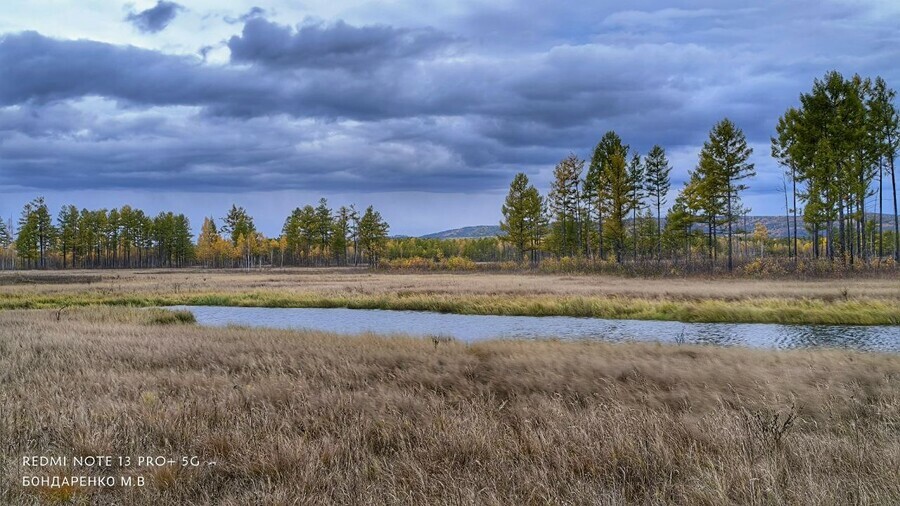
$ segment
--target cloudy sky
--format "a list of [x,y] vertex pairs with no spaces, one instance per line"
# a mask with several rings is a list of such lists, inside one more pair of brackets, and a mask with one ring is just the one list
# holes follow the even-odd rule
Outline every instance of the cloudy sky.
[[0,23],[0,217],[17,216],[24,202],[43,194],[55,210],[65,202],[92,208],[133,204],[153,213],[166,208],[187,213],[197,230],[204,215],[222,217],[233,202],[247,207],[265,233],[275,235],[291,209],[326,196],[332,204],[376,205],[392,225],[392,233],[415,235],[458,226],[496,223],[507,186],[515,172],[524,171],[545,191],[555,162],[572,152],[586,158],[605,130],[615,129],[631,146],[644,153],[656,142],[668,149],[678,187],[695,164],[698,150],[713,123],[726,116],[742,127],[753,145],[758,175],[744,199],[756,215],[782,212],[781,171],[770,158],[768,141],[779,115],[829,69],[882,77],[900,89],[900,1],[759,1],[752,7],[709,0],[672,3],[639,0],[617,9],[614,2],[563,2],[558,0],[214,1],[5,0]]

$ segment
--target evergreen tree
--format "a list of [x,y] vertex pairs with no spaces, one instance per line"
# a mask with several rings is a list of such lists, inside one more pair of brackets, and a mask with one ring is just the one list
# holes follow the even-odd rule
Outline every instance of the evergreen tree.
[[791,108],[779,119],[776,129],[777,136],[771,138],[771,154],[779,163],[787,168],[789,178],[792,183],[792,206],[793,220],[792,224],[793,233],[789,225],[788,232],[790,242],[792,238],[792,254],[796,259],[798,246],[798,207],[797,202],[798,198],[797,183],[798,179],[796,162],[792,153],[796,139],[794,134],[799,117],[799,113],[795,108]]
[[894,231],[894,261],[900,261],[900,222],[898,222],[898,199],[895,170],[895,161],[900,143],[900,115],[894,103],[896,91],[888,87],[883,78],[877,76],[872,87],[868,105],[871,112],[872,128],[878,151],[878,182],[879,237],[878,254],[879,258],[883,257],[883,181],[885,168],[890,175],[893,199]]
[[704,197],[724,202],[723,219],[727,229],[727,265],[730,272],[733,268],[733,227],[738,215],[737,211],[740,207],[739,194],[749,187],[741,181],[755,175],[754,165],[748,161],[753,149],[747,145],[746,139],[742,131],[726,118],[714,126],[709,135],[709,140],[705,142],[700,155],[700,166],[709,179],[707,188],[708,194]]
[[12,220],[7,224],[0,218],[0,270],[4,270],[8,268],[14,268],[14,260],[12,260],[11,247],[13,240]]
[[625,249],[625,240],[626,236],[625,221],[630,211],[635,207],[634,184],[623,153],[619,152],[612,155],[605,173],[608,183],[608,202],[609,210],[604,231],[613,249],[617,263],[621,262]]
[[6,223],[0,220],[0,249],[4,249],[9,247],[13,242],[12,235],[7,226]]
[[346,264],[348,256],[349,241],[351,222],[351,212],[349,208],[341,205],[333,221],[331,237],[331,252],[338,264]]
[[690,259],[690,247],[691,233],[694,223],[694,219],[689,210],[685,200],[685,192],[679,193],[667,214],[665,227],[662,233],[662,237],[668,250],[671,251],[677,258],[678,252],[683,251],[686,259]]
[[75,268],[77,259],[77,247],[78,226],[79,210],[73,205],[63,206],[58,215],[57,219],[59,234],[59,245],[62,251],[62,266],[66,268],[67,255],[71,253],[72,259],[72,267]]
[[238,245],[238,237],[248,237],[256,232],[255,226],[252,219],[243,207],[233,206],[223,221],[222,232],[230,237],[234,245]]
[[124,265],[128,267],[133,267],[133,258],[132,254],[137,242],[137,219],[140,214],[139,210],[134,209],[128,205],[123,205],[119,212],[120,216],[119,219],[121,226],[121,243]]
[[585,179],[584,190],[584,196],[588,203],[588,207],[596,218],[598,245],[598,256],[602,261],[605,257],[604,240],[604,218],[609,205],[610,191],[609,171],[612,157],[616,154],[620,154],[627,160],[629,150],[628,146],[623,144],[621,138],[613,131],[607,131],[596,146],[592,155],[591,162]]
[[558,256],[569,256],[575,254],[578,249],[578,235],[580,228],[578,212],[580,196],[579,189],[580,178],[585,162],[572,154],[558,163],[554,171],[554,177],[548,197],[549,208],[553,215],[553,242]]
[[500,224],[500,228],[506,234],[501,238],[514,246],[520,261],[524,259],[526,254],[535,250],[540,242],[541,231],[537,229],[542,227],[543,200],[536,188],[530,185],[527,176],[523,173],[518,173],[514,178],[502,209],[504,219]]
[[18,225],[19,231],[16,241],[16,249],[19,257],[26,261],[28,266],[35,265],[40,268],[47,268],[47,257],[54,243],[56,231],[52,224],[52,218],[43,197],[39,197],[25,205]]
[[647,197],[655,208],[657,224],[657,234],[656,249],[657,261],[660,261],[662,249],[662,228],[661,221],[662,217],[661,212],[662,207],[667,204],[667,195],[671,186],[670,177],[671,168],[664,149],[658,145],[654,145],[648,154],[645,159],[646,181],[645,189],[647,193]]
[[368,259],[370,266],[377,266],[386,241],[389,228],[387,223],[383,220],[379,212],[375,211],[373,207],[369,206],[359,221],[359,244]]
[[630,195],[631,199],[632,225],[632,247],[633,259],[636,263],[638,252],[638,213],[644,205],[644,201],[646,197],[645,188],[645,168],[639,153],[633,152],[631,160],[628,169],[628,176],[631,186]]
[[333,226],[332,210],[328,207],[326,198],[321,198],[318,205],[315,209],[314,232],[318,243],[320,258],[327,261],[328,257],[328,252]]

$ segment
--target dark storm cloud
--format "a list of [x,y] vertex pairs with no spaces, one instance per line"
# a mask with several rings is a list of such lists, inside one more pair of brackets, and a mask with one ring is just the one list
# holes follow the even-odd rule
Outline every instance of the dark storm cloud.
[[[11,105],[26,102],[45,102],[91,96],[100,96],[137,105],[156,106],[176,105],[199,106],[212,116],[253,117],[285,114],[297,117],[369,121],[424,116],[484,116],[561,126],[584,123],[599,117],[611,118],[631,110],[640,102],[644,107],[677,106],[679,90],[669,88],[663,80],[640,76],[645,69],[672,69],[685,62],[684,52],[691,53],[693,49],[646,48],[646,63],[636,67],[630,63],[636,51],[607,47],[596,49],[576,47],[558,48],[546,53],[522,58],[518,65],[509,69],[496,59],[401,62],[384,62],[364,79],[355,79],[342,69],[308,69],[288,77],[265,69],[204,65],[199,58],[168,55],[145,49],[83,40],[69,41],[51,39],[33,32],[5,36],[0,42],[0,63],[6,70],[6,79],[0,82],[0,104]],[[578,61],[582,70],[569,68]]]
[[166,55],[158,52],[129,46],[119,46],[87,40],[66,41],[48,38],[34,32],[6,35],[0,41],[0,67],[5,69],[4,79],[0,81],[0,105],[11,105],[30,102],[48,102],[92,96],[100,96],[141,105],[193,105],[204,106],[221,102],[254,103],[265,110],[264,99],[270,89],[263,81],[251,79],[244,73],[223,68],[203,67],[196,58]]
[[[308,190],[474,192],[502,190],[516,171],[525,170],[543,184],[554,163],[571,151],[586,158],[604,131],[614,129],[641,153],[657,142],[671,151],[677,181],[683,180],[711,126],[726,115],[742,127],[755,147],[759,176],[753,183],[754,192],[780,188],[780,171],[768,157],[767,142],[778,116],[823,72],[834,67],[847,73],[882,74],[897,88],[900,76],[889,63],[899,58],[892,14],[865,7],[850,10],[843,4],[768,3],[747,10],[699,0],[689,9],[656,8],[653,1],[637,1],[626,11],[592,5],[543,1],[498,3],[445,16],[446,4],[434,0],[423,2],[420,17],[391,27],[377,20],[410,17],[409,9],[393,12],[388,5],[368,24],[305,22],[295,27],[263,19],[261,9],[245,13],[242,32],[225,41],[232,55],[226,64],[210,64],[202,58],[86,40],[57,40],[33,32],[5,35],[0,44],[0,186],[185,189],[191,191]],[[58,177],[59,167],[66,167],[67,178]]]
[[447,46],[453,38],[432,28],[412,29],[402,29],[381,25],[355,27],[340,21],[330,24],[319,23],[301,25],[296,30],[258,17],[247,21],[240,36],[234,36],[228,41],[232,62],[260,64],[275,67],[302,68],[348,68],[357,69],[370,68],[391,60],[427,56]]
[[176,3],[163,0],[159,0],[154,7],[138,12],[131,12],[125,19],[140,31],[146,33],[156,33],[165,29],[175,18],[179,11],[183,10],[183,6]]

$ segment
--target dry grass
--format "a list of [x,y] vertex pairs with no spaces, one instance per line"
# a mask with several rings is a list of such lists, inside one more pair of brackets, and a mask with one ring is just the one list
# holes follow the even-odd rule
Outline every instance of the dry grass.
[[247,273],[239,271],[113,271],[31,272],[23,274],[0,273],[0,308],[32,308],[95,304],[143,305],[198,304],[298,307],[359,307],[391,309],[412,309],[477,314],[561,315],[699,321],[877,324],[900,324],[900,279],[887,275],[882,278],[806,281],[788,280],[779,282],[742,279],[641,279],[604,276],[571,276],[489,273],[465,274],[398,274],[349,269],[289,269]]
[[[829,350],[787,352],[639,344],[532,342],[445,343],[399,337],[391,338],[155,324],[152,312],[121,307],[65,310],[57,322],[56,311],[2,311],[0,315],[0,501],[9,505],[68,501],[101,504],[350,504],[900,504],[900,356]],[[21,455],[196,455],[219,465],[185,470],[176,466],[136,471],[150,480],[145,488],[22,489]],[[44,473],[64,473],[72,470],[44,469]]]
[[326,295],[349,293],[380,295],[392,293],[464,295],[565,296],[616,296],[653,299],[692,300],[710,297],[725,300],[744,300],[756,298],[811,299],[833,300],[847,297],[900,300],[900,277],[886,275],[881,278],[859,278],[836,280],[785,280],[781,281],[725,278],[695,278],[647,279],[585,275],[566,276],[517,273],[389,273],[359,269],[329,269],[299,268],[257,271],[225,270],[189,270],[37,271],[22,273],[0,271],[0,283],[4,295],[31,294],[74,294],[86,292],[139,294],[220,292],[225,293],[244,293],[263,289],[287,293],[312,293]]

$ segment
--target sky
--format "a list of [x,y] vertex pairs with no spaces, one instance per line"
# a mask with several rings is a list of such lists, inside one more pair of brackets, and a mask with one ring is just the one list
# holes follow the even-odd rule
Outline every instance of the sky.
[[233,203],[247,208],[264,234],[276,236],[291,209],[326,198],[331,205],[375,206],[391,225],[391,234],[418,235],[461,226],[498,223],[502,201],[514,174],[522,171],[545,193],[555,164],[570,153],[587,159],[604,132],[615,129],[627,144],[644,154],[655,144],[665,147],[673,166],[673,192],[683,184],[712,125],[727,116],[746,132],[758,174],[743,198],[754,214],[783,214],[782,169],[770,158],[770,139],[779,116],[826,71],[884,77],[893,88],[900,88],[900,1],[758,1],[754,2],[686,1],[585,2],[554,0],[212,1],[5,0],[0,23],[0,217],[17,217],[24,203],[42,194],[53,210],[70,203],[93,209],[131,204],[153,214],[165,209],[187,214],[196,233],[205,215],[220,219]]

